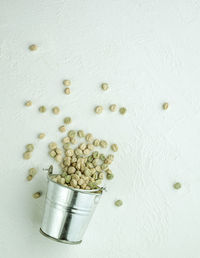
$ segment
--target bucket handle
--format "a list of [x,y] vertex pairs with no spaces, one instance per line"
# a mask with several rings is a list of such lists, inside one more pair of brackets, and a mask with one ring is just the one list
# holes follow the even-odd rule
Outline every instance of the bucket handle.
[[48,175],[52,175],[53,173],[53,166],[51,165],[48,169],[44,169],[43,167],[43,171],[48,171]]

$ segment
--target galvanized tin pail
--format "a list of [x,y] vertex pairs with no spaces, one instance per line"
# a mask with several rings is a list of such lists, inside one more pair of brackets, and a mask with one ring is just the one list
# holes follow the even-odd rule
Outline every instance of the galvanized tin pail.
[[53,171],[53,167],[51,166],[48,171],[48,188],[45,203],[45,207],[42,224],[40,231],[43,235],[49,238],[63,243],[72,244],[78,244],[82,242],[82,239],[90,220],[99,201],[103,192],[102,188],[97,189],[93,190],[88,190],[74,189],[57,183],[53,181],[50,177]]

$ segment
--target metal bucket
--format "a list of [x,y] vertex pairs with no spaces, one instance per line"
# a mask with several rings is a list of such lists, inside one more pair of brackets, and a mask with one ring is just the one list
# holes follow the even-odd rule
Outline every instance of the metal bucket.
[[99,201],[103,192],[103,188],[92,190],[88,190],[74,189],[57,183],[53,181],[50,177],[53,171],[52,165],[48,170],[48,190],[46,196],[45,207],[42,224],[40,231],[43,235],[49,238],[63,243],[72,244],[78,244],[82,242],[82,239],[90,220]]

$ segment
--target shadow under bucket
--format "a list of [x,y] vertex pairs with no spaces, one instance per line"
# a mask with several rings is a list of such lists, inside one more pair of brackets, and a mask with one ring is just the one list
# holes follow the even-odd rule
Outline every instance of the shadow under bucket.
[[52,165],[48,170],[48,188],[46,196],[44,213],[41,227],[40,232],[45,236],[56,241],[68,244],[78,244],[82,242],[82,239],[90,220],[99,201],[102,195],[103,188],[99,188],[94,190],[88,190],[74,189],[64,185],[59,184],[53,181],[50,177],[53,171]]

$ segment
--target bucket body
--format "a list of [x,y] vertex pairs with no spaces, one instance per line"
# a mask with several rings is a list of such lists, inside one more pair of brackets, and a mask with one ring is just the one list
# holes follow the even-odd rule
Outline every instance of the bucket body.
[[57,183],[53,181],[48,176],[48,188],[46,196],[44,213],[41,227],[40,232],[47,237],[57,241],[69,244],[78,244],[82,242],[82,239],[90,220],[99,201],[102,195],[102,191],[97,192],[97,190],[86,190],[74,189]]

